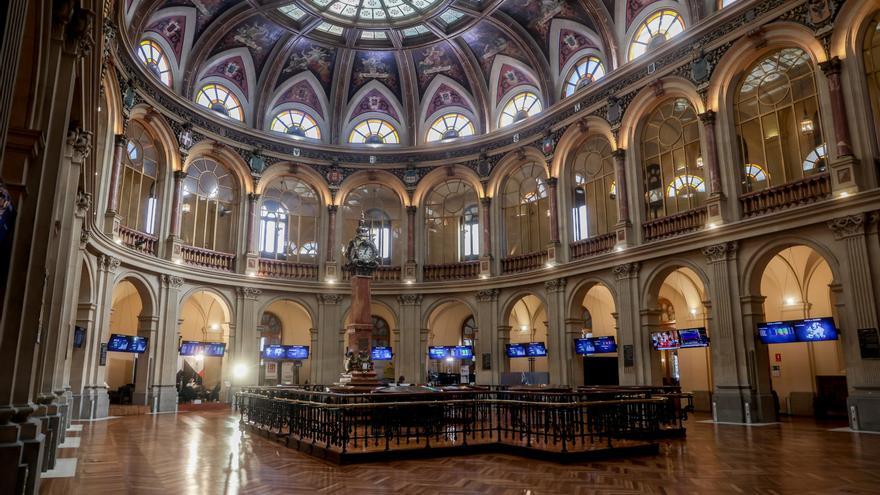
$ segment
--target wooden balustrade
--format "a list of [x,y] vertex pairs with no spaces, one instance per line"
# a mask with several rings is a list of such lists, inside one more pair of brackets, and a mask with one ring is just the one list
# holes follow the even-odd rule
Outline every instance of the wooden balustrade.
[[643,223],[643,231],[645,240],[649,241],[677,235],[701,229],[705,226],[707,215],[707,208],[704,206],[698,208],[653,220]]
[[547,250],[504,258],[501,260],[502,266],[502,273],[515,273],[534,270],[543,267],[547,257]]
[[118,229],[119,241],[124,245],[139,252],[155,255],[158,241],[157,237],[120,225]]
[[611,251],[616,243],[616,233],[610,233],[588,238],[570,243],[570,258],[574,260]]
[[830,177],[827,172],[809,176],[802,179],[759,191],[743,194],[740,199],[744,217],[749,217],[767,213],[772,211],[814,202],[830,197],[831,193]]
[[424,265],[423,270],[423,280],[428,281],[459,280],[476,278],[479,274],[479,261],[467,261],[458,263],[438,264]]
[[283,260],[260,259],[258,269],[259,276],[276,278],[300,280],[318,280],[318,265],[314,264],[291,262]]
[[224,271],[234,271],[235,261],[235,255],[184,245],[181,250],[183,259],[187,264]]
[[[401,280],[401,266],[387,266],[381,265],[373,272],[373,276],[372,280],[375,282],[395,282]],[[343,280],[350,280],[351,274],[349,270],[343,268]]]

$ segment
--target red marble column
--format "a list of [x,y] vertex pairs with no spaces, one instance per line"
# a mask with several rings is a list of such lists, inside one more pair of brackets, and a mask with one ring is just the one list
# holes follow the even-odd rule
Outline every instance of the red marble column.
[[481,256],[491,256],[492,252],[492,241],[491,234],[490,215],[491,197],[483,197],[481,200],[481,213],[482,219],[481,223],[482,231],[482,247]]
[[710,188],[710,194],[721,194],[722,190],[715,132],[715,128],[716,112],[709,110],[704,113],[699,114],[699,118],[703,125],[705,140],[705,148],[702,155],[704,161],[704,165],[707,170]]
[[327,235],[326,258],[326,262],[333,262],[335,258],[336,247],[335,243],[336,223],[336,219],[338,208],[338,206],[332,204],[327,206],[328,212],[328,231]]
[[415,206],[406,206],[407,218],[407,262],[415,262],[415,231],[416,227],[415,222],[415,218],[417,207]]
[[625,158],[625,149],[619,148],[612,153],[614,161],[616,179],[618,214],[618,222],[623,223],[630,223],[630,218],[628,204],[628,193],[626,177]]
[[828,82],[835,136],[838,156],[849,156],[853,155],[850,134],[846,112],[846,107],[841,80],[841,68],[842,62],[839,57],[834,57],[819,64]]
[[107,210],[114,213],[118,212],[119,194],[119,190],[121,186],[122,162],[127,146],[128,138],[123,134],[116,134],[109,188],[108,206]]
[[187,175],[186,172],[178,170],[173,172],[173,186],[172,203],[170,229],[170,235],[176,238],[180,237],[181,213],[183,198],[183,182]]
[[246,253],[256,253],[257,249],[255,244],[256,238],[255,231],[255,227],[257,224],[259,194],[249,193],[248,196],[248,214],[246,244]]
[[555,244],[559,242],[558,202],[557,193],[558,187],[558,178],[554,177],[549,177],[546,182],[548,187],[549,203],[549,210],[550,216],[549,220],[550,224],[550,242]]

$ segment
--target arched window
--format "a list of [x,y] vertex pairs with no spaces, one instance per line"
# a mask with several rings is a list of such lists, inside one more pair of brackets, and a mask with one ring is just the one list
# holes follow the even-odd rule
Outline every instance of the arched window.
[[390,327],[386,320],[380,316],[372,315],[371,318],[373,328],[371,336],[372,340],[371,345],[372,347],[379,346],[390,346]]
[[524,165],[511,174],[505,183],[502,205],[507,257],[543,251],[549,242],[549,200],[546,187],[543,166],[533,162]]
[[880,139],[880,134],[876,130],[880,125],[880,12],[879,10],[868,24],[863,46],[863,57],[866,75],[868,90],[873,111],[875,138]]
[[282,343],[283,329],[283,325],[280,318],[274,313],[267,311],[262,314],[259,330],[263,345],[263,347],[270,345],[278,345]]
[[478,198],[472,187],[465,181],[458,179],[452,179],[436,186],[428,196],[425,202],[425,215],[427,243],[427,264],[451,263],[479,259],[479,209],[477,205]]
[[358,144],[400,144],[399,136],[397,131],[392,124],[384,120],[378,119],[367,119],[357,124],[351,132],[349,136],[349,143]]
[[241,104],[234,94],[227,88],[218,84],[207,84],[198,91],[195,101],[202,106],[220,114],[239,121],[243,121],[243,114]]
[[616,188],[614,184],[615,176],[611,145],[606,137],[595,135],[588,138],[574,156],[574,161],[571,167],[571,175],[573,187],[572,224],[573,240],[577,241],[608,233],[617,222]]
[[154,41],[147,39],[143,39],[140,43],[137,50],[137,55],[139,59],[148,69],[152,73],[166,86],[172,86],[172,75],[168,59],[161,47]]
[[461,335],[461,345],[470,346],[474,345],[475,336],[477,328],[475,320],[473,315],[469,315],[462,324]]
[[531,92],[521,92],[513,97],[504,107],[499,118],[499,129],[521,121],[542,111],[542,105],[538,96]]
[[182,221],[181,235],[186,243],[196,247],[228,253],[234,252],[236,243],[235,230],[238,207],[237,183],[232,174],[225,166],[209,158],[198,158],[189,165],[183,188]]
[[824,171],[825,143],[821,126],[813,66],[808,54],[797,48],[785,48],[772,53],[755,62],[746,72],[735,96],[735,118],[742,163],[759,165],[765,172],[765,180],[752,182],[746,174],[743,181],[744,192],[772,187],[801,179],[807,175]]
[[684,22],[680,14],[672,10],[660,10],[647,17],[637,28],[629,47],[629,51],[628,60],[633,60],[645,53],[654,49],[661,44],[671,38],[683,32],[685,27]]
[[458,113],[450,113],[442,116],[435,120],[428,131],[426,138],[426,142],[432,142],[457,138],[460,137],[472,136],[475,132],[473,124],[465,115]]
[[596,56],[590,56],[582,59],[571,71],[566,83],[564,95],[566,97],[570,96],[577,90],[587,85],[592,82],[602,78],[605,74],[605,69],[601,61]]
[[303,182],[293,177],[283,177],[273,181],[263,192],[260,213],[260,257],[285,260],[303,263],[317,263],[319,202],[316,194],[312,188]]
[[154,142],[140,122],[134,121],[129,126],[127,147],[123,162],[124,166],[121,180],[119,202],[119,213],[123,226],[149,234],[155,234],[157,205],[158,153]]
[[380,263],[384,265],[398,265],[401,253],[401,220],[402,208],[400,198],[395,191],[382,184],[365,184],[354,189],[347,195],[342,206],[342,233],[340,240],[344,246],[355,233],[357,226],[363,214],[373,241],[379,250]]
[[[706,197],[702,176],[702,163],[699,132],[699,124],[695,110],[688,100],[681,98],[672,98],[661,103],[647,118],[642,134],[642,150],[647,209],[649,220],[693,209],[704,204]],[[687,188],[698,181],[701,187],[688,193],[668,195],[669,187],[677,184]]]
[[284,133],[292,136],[320,140],[321,136],[320,130],[314,118],[308,114],[298,110],[285,110],[276,115],[271,124],[270,128],[274,131]]
[[744,175],[746,179],[751,182],[758,183],[768,180],[768,176],[764,168],[757,164],[746,164],[744,168]]

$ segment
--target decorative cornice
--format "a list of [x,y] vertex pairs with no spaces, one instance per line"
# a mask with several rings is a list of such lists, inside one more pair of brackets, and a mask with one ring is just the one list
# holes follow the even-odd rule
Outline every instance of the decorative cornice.
[[484,289],[486,290],[481,290],[476,293],[476,298],[478,302],[490,302],[497,301],[500,293],[499,289]]
[[831,229],[836,239],[844,239],[853,236],[864,235],[866,224],[866,214],[857,214],[833,219],[827,222],[829,229]]
[[567,283],[566,278],[561,278],[557,279],[549,280],[545,282],[545,288],[546,292],[551,293],[563,292],[565,289]]
[[160,277],[160,283],[162,288],[171,289],[178,289],[183,286],[184,280],[181,278],[173,275],[161,274]]
[[258,296],[262,294],[262,290],[257,288],[247,287],[238,287],[236,290],[237,295],[243,299],[252,300],[256,300]]
[[701,251],[709,263],[715,263],[725,261],[735,256],[738,249],[738,243],[735,241],[706,246]]
[[632,263],[627,263],[619,265],[613,267],[612,272],[614,273],[618,280],[622,280],[626,279],[635,278],[638,276],[640,265],[637,261]]
[[401,305],[408,306],[413,306],[420,305],[422,301],[423,297],[421,294],[403,294],[398,296],[398,300]]

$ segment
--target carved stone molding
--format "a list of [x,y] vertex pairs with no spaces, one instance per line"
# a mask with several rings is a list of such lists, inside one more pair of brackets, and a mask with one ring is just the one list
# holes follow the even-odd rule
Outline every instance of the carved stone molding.
[[500,293],[499,289],[488,289],[484,290],[481,290],[476,293],[476,297],[477,301],[482,302],[488,302],[497,301]]
[[89,155],[92,149],[92,139],[93,133],[77,127],[68,130],[66,141],[67,146],[70,147],[71,163],[81,164]]
[[423,297],[421,294],[404,294],[398,296],[398,300],[401,305],[412,305],[412,306],[421,304]]
[[612,270],[618,280],[622,280],[632,278],[637,278],[640,267],[640,264],[637,262],[614,266]]
[[838,240],[858,235],[865,235],[866,218],[865,214],[857,214],[833,219],[827,222],[828,227],[831,229],[836,239]]
[[735,240],[731,242],[722,243],[704,247],[702,250],[703,255],[706,256],[708,263],[714,263],[724,261],[729,259],[734,256],[738,248],[738,244]]
[[77,193],[75,204],[76,210],[75,215],[80,218],[84,218],[88,211],[91,207],[92,197],[90,193],[87,193],[81,190],[80,189]]
[[258,296],[262,294],[262,290],[257,288],[247,287],[237,287],[236,291],[239,297],[250,300],[256,300]]
[[112,273],[114,273],[121,263],[119,259],[111,256],[105,255],[101,255],[99,258],[99,269]]
[[81,229],[80,238],[80,247],[83,248],[87,245],[91,237],[91,230],[87,228],[83,228]]
[[340,304],[343,298],[343,295],[339,294],[318,294],[318,298],[322,303],[327,304]]
[[160,277],[160,283],[162,288],[174,289],[178,289],[183,286],[184,281],[182,278],[172,275],[162,274]]
[[567,281],[565,278],[561,278],[557,279],[551,280],[545,282],[545,288],[546,292],[550,293],[563,292],[565,289]]

